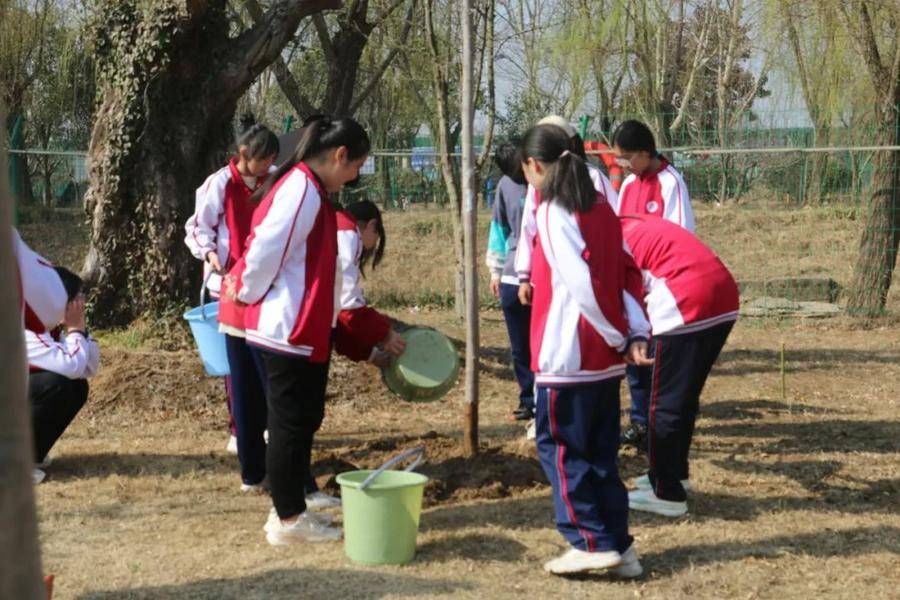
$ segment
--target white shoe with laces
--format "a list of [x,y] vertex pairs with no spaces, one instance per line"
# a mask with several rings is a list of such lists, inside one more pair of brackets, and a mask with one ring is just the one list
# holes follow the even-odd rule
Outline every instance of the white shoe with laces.
[[342,538],[341,528],[328,526],[308,511],[298,516],[292,523],[285,523],[279,519],[266,534],[266,538],[269,544],[275,546],[304,543],[312,543],[338,541]]
[[238,455],[237,439],[235,435],[231,435],[227,443],[226,448],[226,452],[233,455]]
[[629,492],[629,509],[652,513],[668,517],[678,517],[682,516],[688,512],[687,501],[671,501],[658,498],[652,489],[639,490]]
[[34,485],[40,484],[46,478],[46,473],[42,470],[38,468],[33,468],[33,481]]
[[257,484],[250,484],[242,483],[240,489],[241,493],[250,494],[264,495],[269,493],[268,481],[264,480]]
[[622,562],[622,557],[617,551],[588,552],[574,548],[571,548],[561,556],[544,564],[544,570],[550,573],[558,575],[572,574],[595,570],[605,570],[619,566]]
[[[652,486],[650,482],[649,476],[650,475],[646,474],[639,477],[634,480],[634,484],[636,488],[641,490],[652,489]],[[685,492],[690,492],[692,488],[689,479],[685,479],[680,481],[681,484]]]
[[639,577],[643,574],[643,569],[633,544],[621,555],[621,564],[613,568],[610,572],[614,575],[621,578],[631,579]]
[[341,500],[322,491],[317,491],[306,495],[305,500],[307,509],[316,510],[322,510],[342,507],[341,506]]
[[[268,533],[277,529],[282,525],[274,507],[270,511],[266,522],[263,528],[264,532]],[[315,518],[325,525],[331,525],[333,522],[333,518],[331,514],[327,513],[316,513],[308,510],[307,512],[310,516]]]

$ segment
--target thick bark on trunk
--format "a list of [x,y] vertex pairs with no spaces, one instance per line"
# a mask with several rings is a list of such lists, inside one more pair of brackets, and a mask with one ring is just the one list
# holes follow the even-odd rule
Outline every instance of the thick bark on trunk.
[[[900,240],[900,151],[881,151],[875,157],[870,197],[859,243],[859,250],[854,270],[853,279],[848,296],[848,312],[862,316],[873,316],[883,313],[895,268]],[[900,102],[895,111],[891,112],[879,129],[889,133],[879,140],[880,145],[900,145],[900,125],[897,114],[900,110]]]
[[224,2],[192,3],[158,0],[150,7],[139,8],[135,2],[108,1],[97,35],[100,101],[90,146],[91,184],[84,202],[92,223],[90,246],[83,270],[92,294],[92,322],[104,326],[125,324],[146,311],[157,313],[190,298],[199,286],[200,269],[183,244],[185,221],[192,211],[195,189],[210,172],[224,163],[224,150],[232,139],[232,120],[238,99],[264,68],[276,58],[305,15],[340,5],[335,0],[274,1],[261,24],[230,40]]

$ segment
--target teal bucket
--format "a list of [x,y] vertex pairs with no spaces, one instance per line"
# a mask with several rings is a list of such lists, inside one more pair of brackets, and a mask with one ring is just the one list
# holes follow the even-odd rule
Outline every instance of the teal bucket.
[[224,335],[219,331],[218,322],[219,302],[206,303],[185,312],[183,316],[188,323],[197,346],[205,370],[208,375],[216,377],[230,375],[230,370],[227,358]]
[[[377,470],[362,470],[343,473],[337,476],[337,482],[341,487],[345,554],[353,562],[366,565],[406,564],[414,557],[424,489],[429,477],[411,471],[420,461],[424,448],[415,448],[396,457]],[[387,470],[391,465],[418,453],[421,457],[405,471]]]

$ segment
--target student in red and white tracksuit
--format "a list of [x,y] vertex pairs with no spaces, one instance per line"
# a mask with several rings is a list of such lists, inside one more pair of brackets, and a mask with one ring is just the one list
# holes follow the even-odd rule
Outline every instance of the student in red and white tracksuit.
[[[68,300],[64,315],[59,325],[51,330],[26,325],[25,334],[26,349],[29,367],[29,391],[34,439],[35,463],[40,464],[46,462],[48,453],[87,401],[89,388],[87,380],[97,372],[99,365],[99,348],[97,343],[88,333],[85,322],[85,300],[81,292],[82,282],[79,277],[67,269],[59,267],[56,271],[65,291]],[[37,484],[43,479],[44,473],[37,468],[34,473]]]
[[18,231],[13,228],[13,250],[16,260],[20,293],[20,307],[25,328],[42,334],[54,328],[63,321],[68,301],[67,292],[59,275],[51,263],[31,249],[22,239]]
[[[249,199],[273,169],[272,164],[279,151],[278,137],[263,125],[255,124],[237,139],[237,152],[227,165],[210,175],[196,193],[195,211],[185,224],[185,242],[193,255],[204,262],[204,282],[211,295],[218,298],[222,274],[232,267],[243,254],[256,204]],[[256,488],[265,477],[265,445],[263,434],[265,419],[265,398],[256,358],[245,343],[242,328],[224,328],[230,375],[225,378],[231,435],[228,450],[237,453],[241,464],[242,490],[248,491]]]
[[338,242],[338,253],[341,272],[340,310],[335,335],[335,351],[357,362],[367,361],[381,367],[387,367],[392,356],[399,356],[405,348],[405,342],[392,328],[388,318],[367,305],[361,286],[362,272],[370,261],[373,269],[381,262],[386,244],[386,238],[380,209],[368,199],[351,204],[337,214]]
[[[630,173],[619,190],[619,206],[615,208],[618,215],[645,215],[662,218],[693,232],[695,228],[694,217],[687,188],[681,175],[665,158],[657,152],[654,136],[648,127],[639,121],[631,120],[622,123],[613,134],[613,147],[614,159],[618,166],[628,169]],[[646,450],[651,370],[647,368],[628,366],[627,375],[631,398],[631,424],[623,433],[623,442],[636,446],[639,450]]]
[[267,539],[272,545],[339,539],[342,533],[308,512],[303,483],[310,477],[311,449],[314,435],[322,423],[333,327],[335,327],[341,287],[338,257],[336,212],[328,196],[356,178],[370,148],[365,130],[355,121],[318,116],[305,123],[293,158],[279,168],[258,193],[262,199],[254,215],[247,251],[227,275],[219,320],[241,318],[249,345],[257,346],[265,368],[269,440],[266,456],[266,466],[275,512],[266,523]]
[[618,472],[617,459],[619,435],[619,385],[625,370],[624,353],[632,360],[646,361],[648,325],[639,301],[640,287],[639,274],[624,249],[619,223],[609,204],[599,200],[583,160],[570,152],[566,131],[552,125],[539,125],[528,132],[523,142],[524,171],[529,182],[546,198],[538,206],[536,215],[537,235],[533,253],[532,286],[531,355],[537,390],[536,413],[537,445],[541,463],[552,485],[557,527],[573,548],[544,567],[555,575],[607,568],[626,578],[638,576],[642,571],[629,534],[627,494]]
[[737,284],[721,260],[692,233],[670,222],[650,216],[621,216],[623,233],[626,244],[643,275],[645,294],[644,298],[652,327],[651,351],[655,359],[652,368],[649,407],[649,474],[637,480],[638,490],[630,494],[630,508],[671,516],[679,516],[687,511],[685,487],[689,476],[688,457],[700,396],[706,380],[738,316],[739,297]]
[[614,132],[613,147],[616,163],[630,172],[619,189],[618,215],[650,215],[670,221],[692,232],[695,230],[695,220],[688,192],[682,176],[656,149],[655,140],[649,128],[639,121],[630,120],[622,123]]
[[[537,206],[540,202],[539,195],[534,186],[528,184],[515,257],[515,269],[519,279],[527,282],[530,277],[532,265],[532,251],[537,233],[537,227],[535,221]],[[583,159],[587,168],[594,187],[601,199],[609,203],[615,212],[619,204],[618,193],[606,175],[597,167],[587,162],[584,143],[572,125],[562,117],[555,115],[550,115],[540,120],[537,125],[552,125],[564,130],[569,137],[569,151]],[[530,284],[520,284],[520,293],[526,300],[530,290]]]

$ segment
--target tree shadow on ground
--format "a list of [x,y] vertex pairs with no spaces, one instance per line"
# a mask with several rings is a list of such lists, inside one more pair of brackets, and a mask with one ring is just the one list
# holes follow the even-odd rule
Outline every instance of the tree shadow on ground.
[[755,422],[751,424],[744,422],[729,424],[718,424],[702,427],[699,432],[704,436],[752,438],[773,438],[755,450],[772,454],[789,453],[839,452],[843,453],[860,452],[893,453],[900,451],[900,421],[858,421],[845,419],[808,422]]
[[52,480],[63,481],[96,477],[101,478],[113,475],[128,477],[166,476],[179,477],[188,475],[207,474],[236,473],[237,468],[236,459],[230,456],[211,454],[156,454],[143,452],[131,454],[112,452],[91,454],[67,454],[56,458],[47,470],[48,477]]
[[799,415],[806,414],[846,414],[846,411],[842,411],[831,408],[826,408],[798,403],[792,403],[763,399],[749,399],[743,400],[736,399],[708,402],[702,402],[700,408],[700,418],[705,418],[722,420],[741,419],[761,419],[773,414],[795,414]]
[[329,599],[346,597],[361,598],[381,598],[391,596],[430,596],[451,594],[478,589],[477,585],[462,579],[457,580],[426,578],[392,572],[343,569],[330,570],[298,568],[275,570],[251,576],[232,579],[209,579],[187,583],[93,592],[80,595],[79,600],[119,600],[187,598],[205,599],[286,598],[316,598]]
[[[833,348],[793,349],[788,348],[785,355],[787,370],[791,372],[814,371],[828,371],[849,365],[888,365],[895,366],[900,364],[900,352],[892,351],[877,351]],[[727,375],[744,375],[760,373],[778,373],[780,362],[780,349],[733,349],[726,348],[721,354],[714,370],[714,374]]]
[[415,562],[446,562],[454,560],[469,560],[477,555],[479,561],[517,562],[523,559],[527,548],[521,543],[508,536],[492,534],[466,534],[457,536],[449,535],[441,539],[418,544]]
[[893,527],[864,527],[844,530],[829,529],[814,533],[782,535],[761,540],[740,540],[709,544],[679,545],[661,552],[645,554],[640,559],[651,572],[651,577],[670,574],[704,565],[738,561],[750,558],[775,558],[786,555],[801,555],[824,558],[839,556],[847,557],[882,552],[900,554],[900,529]]

